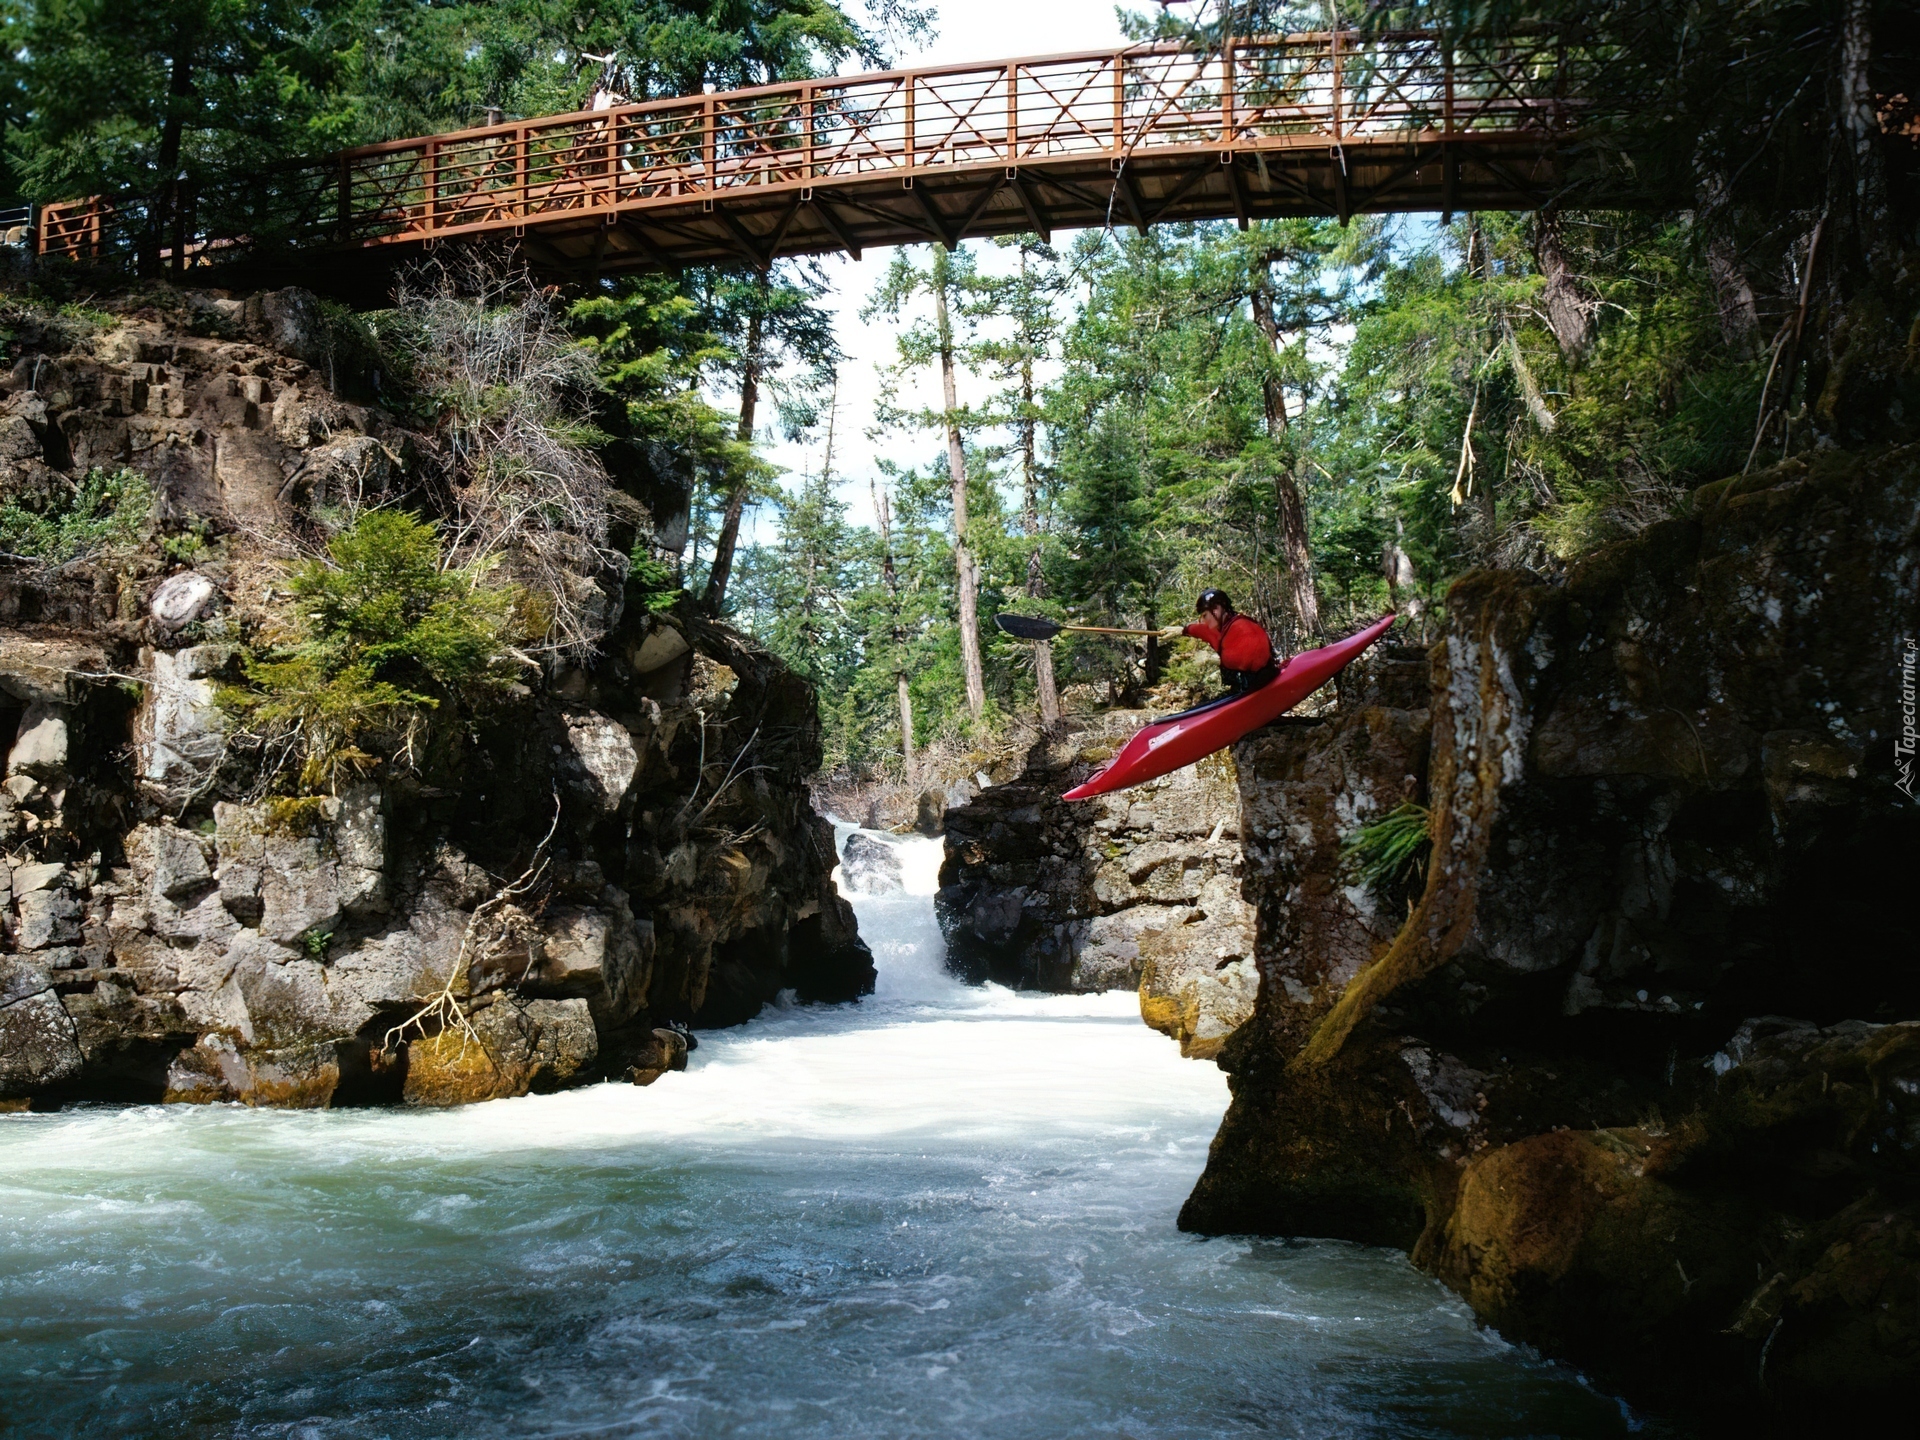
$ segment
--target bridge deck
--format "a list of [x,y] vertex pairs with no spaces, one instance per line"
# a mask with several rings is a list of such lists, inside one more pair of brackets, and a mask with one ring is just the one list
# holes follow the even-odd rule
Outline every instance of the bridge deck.
[[[1607,55],[1551,30],[1474,40],[1415,33],[1336,32],[1239,41],[1212,52],[1162,45],[835,78],[615,107],[365,147],[192,196],[167,247],[180,264],[205,262],[260,234],[334,252],[375,250],[397,258],[453,237],[514,236],[537,265],[579,275],[705,263],[763,265],[780,256],[1026,231],[1187,220],[1538,206],[1563,184],[1579,133],[1604,111],[1594,100]],[[87,258],[136,244],[150,212],[139,200],[98,198],[42,209],[35,232],[41,254]]]

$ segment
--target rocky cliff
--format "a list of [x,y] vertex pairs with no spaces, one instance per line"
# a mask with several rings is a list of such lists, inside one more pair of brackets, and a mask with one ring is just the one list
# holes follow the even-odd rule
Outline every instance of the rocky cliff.
[[664,613],[606,597],[604,637],[589,662],[534,667],[429,767],[380,766],[318,795],[263,794],[257,759],[234,749],[217,689],[242,677],[237,604],[277,583],[259,536],[306,523],[356,487],[377,487],[436,439],[329,388],[330,343],[312,297],[285,292],[244,301],[202,296],[176,301],[192,313],[80,324],[16,315],[10,376],[0,384],[0,501],[28,500],[108,469],[144,476],[154,505],[138,544],[60,565],[0,560],[0,847],[0,1108],[46,1107],[73,1098],[302,1104],[461,1102],[621,1075],[647,1082],[685,1057],[667,1023],[734,1024],[786,989],[813,999],[847,999],[872,987],[872,963],[832,882],[832,830],[811,811],[804,782],[820,761],[812,688],[740,636],[681,607]]
[[1185,1054],[1210,1058],[1253,1008],[1252,912],[1241,897],[1239,820],[1230,767],[1219,757],[1122,793],[1070,805],[1059,797],[1099,768],[1153,712],[1113,711],[1038,742],[1012,777],[945,811],[946,854],[937,901],[953,967],[976,978],[1057,991],[1139,990],[1145,1021],[1180,1041]]
[[[1920,454],[1910,448],[1864,456],[1829,453],[1699,491],[1688,514],[1582,563],[1561,586],[1490,572],[1460,581],[1428,667],[1387,655],[1325,716],[1273,726],[1235,747],[1258,980],[1255,1013],[1222,1050],[1234,1099],[1181,1223],[1196,1231],[1323,1235],[1406,1247],[1509,1337],[1533,1343],[1652,1403],[1805,1416],[1878,1410],[1910,1397],[1920,1365],[1920,999],[1903,897],[1920,862],[1920,810],[1899,782],[1903,723],[1911,755],[1913,620],[1920,600]],[[1430,808],[1425,874],[1360,884],[1339,851],[1354,832],[1411,798]]]

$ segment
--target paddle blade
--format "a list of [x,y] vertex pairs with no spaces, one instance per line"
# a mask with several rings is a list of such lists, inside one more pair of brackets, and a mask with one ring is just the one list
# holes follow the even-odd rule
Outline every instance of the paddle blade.
[[1001,630],[1018,638],[1035,641],[1047,641],[1058,635],[1062,627],[1055,622],[1041,618],[1002,613],[995,616],[995,622]]

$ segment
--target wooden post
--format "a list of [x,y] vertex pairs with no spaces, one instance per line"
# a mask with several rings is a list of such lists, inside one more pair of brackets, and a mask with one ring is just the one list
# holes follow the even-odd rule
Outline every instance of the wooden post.
[[1223,42],[1222,59],[1222,85],[1221,98],[1222,120],[1221,140],[1223,145],[1231,145],[1235,138],[1234,69],[1234,43],[1230,38]]
[[430,138],[426,141],[425,156],[426,192],[423,205],[427,229],[433,230],[438,228],[440,200],[439,191],[439,148],[436,140]]
[[1450,224],[1454,208],[1457,168],[1454,140],[1455,130],[1454,103],[1454,56],[1450,35],[1442,34],[1444,87],[1443,98],[1442,178],[1443,184],[1443,224]]
[[1117,158],[1124,153],[1124,77],[1125,51],[1114,54],[1114,80],[1113,93],[1114,103],[1112,129],[1112,153]]
[[[618,204],[618,146],[617,141],[618,119],[618,107],[610,107],[607,112],[606,127],[606,165],[607,183],[605,187],[608,205]],[[602,244],[605,239],[602,231]]]
[[917,160],[916,122],[915,111],[915,77],[910,74],[905,79],[906,92],[905,101],[905,125],[906,167],[910,173],[914,170]]
[[1331,34],[1332,82],[1332,121],[1335,162],[1333,172],[1337,217],[1343,229],[1348,223],[1350,216],[1345,158],[1342,146],[1343,138],[1341,91],[1342,58],[1340,41],[1342,33],[1336,28]]
[[704,130],[703,147],[706,188],[710,194],[717,189],[717,111],[715,99],[711,95],[706,98],[703,109],[703,124]]
[[347,243],[351,236],[352,210],[352,189],[350,164],[346,151],[339,156],[339,171],[337,179],[338,243]]
[[1007,119],[1006,156],[1009,166],[1018,162],[1017,62],[1011,62],[1005,67],[1007,94],[1006,101]]
[[817,86],[810,84],[805,87],[805,173],[809,180],[816,178],[816,128]]
[[514,129],[516,187],[518,192],[517,217],[524,218],[528,212],[530,178],[529,174],[528,127],[522,124]]
[[1331,116],[1333,140],[1337,146],[1342,139],[1341,94],[1341,60],[1340,31],[1336,29],[1330,33],[1331,81]]

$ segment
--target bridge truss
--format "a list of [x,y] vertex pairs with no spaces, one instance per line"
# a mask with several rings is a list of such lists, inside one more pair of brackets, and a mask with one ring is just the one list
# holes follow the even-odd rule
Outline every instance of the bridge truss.
[[1562,189],[1593,125],[1624,109],[1624,96],[1603,102],[1608,48],[1550,28],[1479,38],[1344,31],[1236,41],[1210,52],[1170,44],[833,78],[626,105],[369,146],[208,188],[168,206],[169,235],[153,236],[155,206],[103,197],[41,208],[34,244],[44,256],[101,259],[146,243],[177,268],[209,263],[260,242],[399,260],[450,239],[512,237],[537,267],[577,277],[699,264],[763,266],[781,257],[1009,233],[1197,220],[1419,211],[1537,208]]

